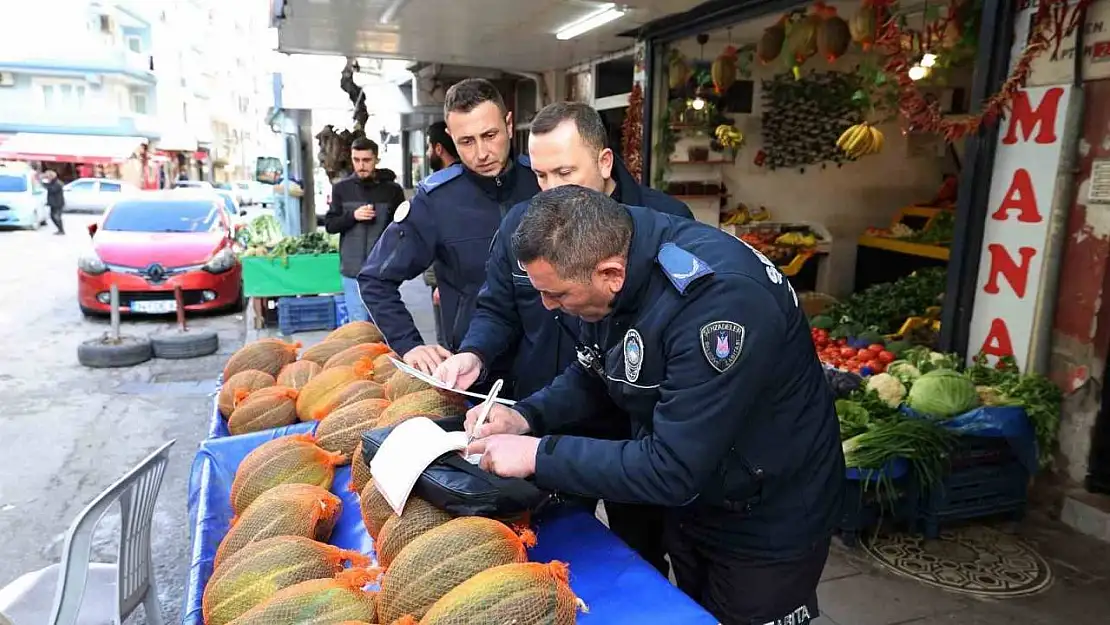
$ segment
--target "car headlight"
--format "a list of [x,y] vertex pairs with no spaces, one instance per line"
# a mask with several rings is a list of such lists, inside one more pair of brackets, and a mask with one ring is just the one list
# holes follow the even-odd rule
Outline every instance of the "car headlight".
[[108,268],[105,264],[94,251],[88,251],[80,256],[78,260],[78,266],[80,270],[88,274],[97,275],[107,272]]
[[222,273],[228,271],[236,264],[237,260],[236,256],[231,248],[225,248],[214,255],[203,267],[204,270],[213,273]]

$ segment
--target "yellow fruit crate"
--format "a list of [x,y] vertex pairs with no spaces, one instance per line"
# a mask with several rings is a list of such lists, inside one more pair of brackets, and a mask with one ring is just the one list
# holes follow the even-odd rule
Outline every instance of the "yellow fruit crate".
[[813,249],[797,254],[790,263],[784,266],[778,266],[781,273],[788,277],[792,277],[796,275],[801,271],[805,264],[811,257],[815,255],[816,251]]

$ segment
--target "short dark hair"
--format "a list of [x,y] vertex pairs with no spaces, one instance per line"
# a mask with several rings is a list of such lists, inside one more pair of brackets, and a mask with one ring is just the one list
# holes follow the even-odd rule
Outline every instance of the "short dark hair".
[[507,111],[502,96],[495,86],[489,80],[478,78],[467,78],[451,86],[446,92],[444,106],[444,114],[445,118],[450,112],[468,113],[484,102],[493,102],[503,114]]
[[377,143],[370,139],[365,137],[359,137],[352,142],[351,147],[351,151],[371,151],[376,157],[379,153],[379,149]]
[[552,132],[562,123],[566,121],[572,121],[575,125],[578,132],[587,145],[595,148],[599,151],[608,147],[608,134],[600,114],[592,107],[585,103],[564,101],[550,104],[539,111],[531,122],[530,133],[534,135],[542,135]]
[[576,185],[564,185],[534,195],[512,238],[513,251],[520,263],[529,263],[542,258],[551,264],[562,278],[577,281],[589,281],[599,261],[616,256],[627,256],[633,231],[632,217],[625,208],[606,194]]
[[431,145],[441,145],[455,160],[459,159],[459,155],[456,147],[446,128],[446,122],[442,121],[438,121],[431,124],[427,130],[428,140]]

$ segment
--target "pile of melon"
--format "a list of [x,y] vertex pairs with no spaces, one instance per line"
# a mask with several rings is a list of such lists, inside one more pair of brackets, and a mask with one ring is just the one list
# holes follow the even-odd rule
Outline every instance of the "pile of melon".
[[[398,517],[377,490],[361,452],[362,433],[417,417],[461,416],[467,407],[461,399],[396,371],[389,359],[392,354],[374,324],[356,321],[332,332],[323,342],[299,353],[300,345],[266,338],[242,347],[228,360],[218,404],[232,434],[254,432],[304,421],[318,421],[315,434],[291,434],[260,445],[238,466],[229,499],[236,515],[215,556],[202,602],[205,625],[435,625],[572,624],[583,606],[570,589],[566,564],[529,562],[526,550],[536,540],[530,531],[509,521],[472,517],[455,517],[419,498],[411,496]],[[361,516],[374,543],[376,562],[368,555],[326,544],[341,513],[342,500],[331,492],[336,466],[351,463],[351,489],[360,493]],[[376,581],[379,590],[365,590]]]

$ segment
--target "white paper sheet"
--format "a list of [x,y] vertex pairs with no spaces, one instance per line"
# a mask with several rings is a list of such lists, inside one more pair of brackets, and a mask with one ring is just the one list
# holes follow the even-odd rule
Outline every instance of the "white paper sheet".
[[[390,357],[391,362],[397,367],[397,369],[410,375],[435,387],[474,398],[482,399],[486,399],[486,395],[476,393],[449,387],[444,382],[433,376],[424,373],[418,369],[412,367],[399,360]],[[514,406],[515,402],[507,399],[497,398],[495,402],[508,406]]]
[[416,417],[398,424],[383,442],[370,464],[370,470],[375,484],[396,514],[400,515],[411,492],[420,475],[436,458],[450,451],[464,451],[468,445],[465,432],[446,432],[427,417]]

